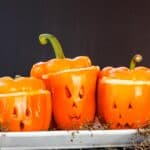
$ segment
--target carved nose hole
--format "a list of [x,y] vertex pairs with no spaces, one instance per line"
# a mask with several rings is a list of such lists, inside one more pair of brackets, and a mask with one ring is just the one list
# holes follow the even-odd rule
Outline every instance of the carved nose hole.
[[13,110],[13,114],[16,118],[18,115],[18,111],[16,107],[15,106]]
[[66,85],[65,87],[65,93],[68,98],[70,98],[72,96],[70,91],[68,87]]
[[115,102],[113,105],[114,110],[115,109],[117,109],[117,104]]
[[117,123],[116,126],[117,128],[121,128],[121,124],[119,123]]
[[120,120],[122,117],[122,115],[120,113],[119,116]]
[[72,107],[78,108],[77,107],[77,106],[75,102],[73,102]]
[[126,127],[124,128],[130,128],[130,126],[127,122],[124,126]]
[[27,108],[25,114],[28,118],[31,114],[31,112],[29,108]]
[[128,109],[132,109],[134,107],[130,104],[132,103],[129,103],[128,108]]
[[20,121],[20,130],[23,130],[24,129],[24,125],[23,121]]
[[79,95],[80,99],[83,98],[84,94],[84,87],[82,85],[79,92]]

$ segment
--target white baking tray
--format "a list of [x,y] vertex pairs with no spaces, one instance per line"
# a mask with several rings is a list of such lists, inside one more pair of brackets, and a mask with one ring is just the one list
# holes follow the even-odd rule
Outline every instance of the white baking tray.
[[[0,132],[0,149],[51,149],[63,149],[92,148],[113,147],[122,147],[131,146],[134,138],[135,141],[135,135],[136,137],[137,130],[91,130],[81,130],[77,131],[73,130],[74,131],[62,131],[34,132]],[[140,138],[136,138],[137,141],[141,140]]]

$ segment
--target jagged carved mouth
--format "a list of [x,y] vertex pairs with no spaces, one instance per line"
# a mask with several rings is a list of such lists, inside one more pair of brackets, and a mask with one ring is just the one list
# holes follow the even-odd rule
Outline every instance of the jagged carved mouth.
[[81,117],[81,115],[73,114],[71,115],[69,115],[69,119],[74,120],[79,120]]

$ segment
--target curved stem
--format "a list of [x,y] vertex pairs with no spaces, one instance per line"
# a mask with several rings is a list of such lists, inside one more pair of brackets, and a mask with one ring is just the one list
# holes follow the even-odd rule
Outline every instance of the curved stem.
[[131,60],[129,68],[132,69],[134,69],[136,67],[136,63],[137,63],[141,62],[143,58],[142,55],[138,54],[136,54],[136,56],[135,54]]
[[46,45],[49,41],[51,43],[55,53],[56,58],[61,58],[61,59],[65,58],[63,51],[63,50],[60,43],[56,37],[54,35],[50,34],[40,34],[39,36],[39,40],[42,45]]

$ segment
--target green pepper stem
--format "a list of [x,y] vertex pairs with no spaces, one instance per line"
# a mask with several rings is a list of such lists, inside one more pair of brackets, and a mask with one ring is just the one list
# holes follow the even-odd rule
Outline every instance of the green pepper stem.
[[136,54],[136,56],[135,54],[131,60],[129,68],[132,69],[134,69],[136,67],[136,63],[137,63],[141,62],[143,58],[142,55],[138,54]]
[[48,42],[49,41],[51,43],[54,50],[54,51],[56,58],[60,58],[61,59],[65,58],[62,47],[60,43],[56,37],[54,35],[50,34],[40,34],[39,36],[39,40],[42,45],[46,45]]

